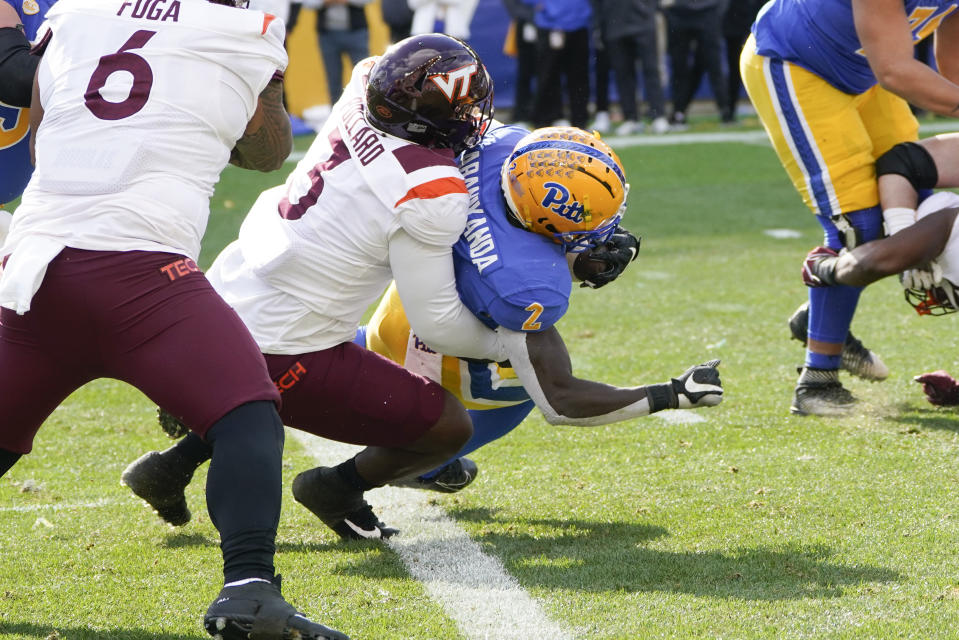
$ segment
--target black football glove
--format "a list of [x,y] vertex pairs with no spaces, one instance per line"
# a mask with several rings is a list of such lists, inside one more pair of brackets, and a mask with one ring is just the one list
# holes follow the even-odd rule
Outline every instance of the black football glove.
[[189,433],[189,429],[177,418],[158,407],[158,422],[165,433],[172,439],[178,439]]
[[623,227],[619,226],[604,244],[591,247],[578,255],[573,265],[573,273],[578,279],[582,280],[581,287],[599,288],[615,280],[638,255],[641,239],[635,236]]
[[671,408],[684,409],[717,405],[721,403],[723,398],[723,390],[718,369],[720,359],[714,359],[699,365],[688,368],[680,377],[671,379],[672,388],[676,395],[676,405]]

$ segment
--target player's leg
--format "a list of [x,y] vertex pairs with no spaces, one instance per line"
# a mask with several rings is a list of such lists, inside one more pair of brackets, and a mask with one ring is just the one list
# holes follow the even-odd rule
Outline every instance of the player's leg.
[[[806,204],[820,219],[826,231],[827,243],[850,243],[856,229],[867,236],[875,232],[878,200],[874,177],[872,142],[862,123],[857,98],[838,91],[810,72],[784,61],[766,58],[756,54],[754,40],[749,40],[740,59],[744,84],[787,173]],[[809,321],[817,330],[809,334],[805,364],[798,381],[791,410],[797,413],[838,414],[850,411],[856,401],[837,379],[842,350],[859,296],[857,291],[835,287],[809,293]]]
[[171,277],[184,271],[170,268],[181,257],[145,252],[129,252],[112,256],[113,278],[104,278],[99,295],[114,304],[105,306],[100,325],[113,328],[104,362],[109,375],[133,384],[160,406],[168,407],[211,444],[213,455],[207,481],[207,502],[211,520],[220,532],[225,584],[203,619],[209,633],[227,639],[255,636],[279,640],[298,632],[303,638],[345,639],[344,635],[307,620],[282,598],[274,568],[275,539],[280,510],[283,430],[274,405],[279,396],[267,373],[261,354],[241,321],[197,270]]
[[334,467],[318,467],[298,475],[293,486],[294,497],[344,538],[383,537],[396,532],[377,520],[363,497],[365,491],[400,478],[422,473],[433,468],[459,451],[472,434],[472,426],[463,405],[436,382],[410,372],[388,359],[351,342],[323,351],[301,356],[267,356],[267,363],[283,398],[281,416],[285,424],[329,439],[368,446],[354,457]]
[[478,472],[477,464],[465,456],[483,446],[508,434],[525,419],[535,406],[532,399],[516,405],[484,410],[467,410],[473,425],[473,435],[457,454],[432,470],[416,477],[390,482],[394,485],[431,490],[447,493],[458,492],[474,480]]
[[31,309],[22,316],[6,308],[0,309],[0,442],[0,476],[4,475],[24,455],[30,453],[35,434],[44,421],[70,393],[98,376],[98,356],[95,344],[96,327],[90,325],[84,306],[87,301],[85,283],[72,276],[76,263],[64,259],[61,254],[50,263],[41,286],[31,301]]

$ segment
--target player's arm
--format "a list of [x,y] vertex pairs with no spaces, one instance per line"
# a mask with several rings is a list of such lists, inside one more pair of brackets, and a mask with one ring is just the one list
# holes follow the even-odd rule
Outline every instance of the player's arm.
[[803,281],[808,286],[831,286],[836,284],[864,286],[884,277],[928,264],[942,253],[950,236],[959,208],[946,208],[925,216],[914,224],[884,239],[866,243],[840,256],[830,249],[818,247],[807,255],[803,268]]
[[[881,86],[918,107],[944,116],[955,117],[959,111],[959,86],[914,57],[914,45],[911,31],[902,0],[851,0],[856,31],[870,66]],[[952,17],[945,19],[939,29],[950,31],[955,28]],[[951,46],[959,46],[955,41]],[[946,38],[937,38],[937,42]]]
[[496,332],[482,324],[461,301],[456,289],[451,247],[427,243],[414,237],[404,229],[400,229],[390,238],[389,257],[395,284],[413,332],[435,351],[453,356],[483,360],[500,361],[505,360],[505,353]]
[[647,415],[664,409],[691,408],[717,405],[722,401],[723,393],[716,360],[690,368],[678,377],[664,383],[632,387],[620,387],[574,377],[566,344],[555,327],[534,333],[516,332],[501,327],[497,331],[501,336],[506,347],[510,363],[527,392],[550,423],[583,426],[601,425]]
[[44,110],[41,104],[38,77],[37,73],[32,80],[31,100],[29,116],[30,130],[29,146],[31,162],[35,167],[36,163],[35,145],[36,141],[36,134],[44,115]]
[[283,80],[281,75],[271,80],[259,96],[256,109],[243,135],[237,142],[231,154],[230,163],[245,169],[251,169],[267,172],[279,169],[292,150],[293,138],[289,116],[283,104]]
[[877,158],[876,167],[879,193],[887,235],[892,235],[915,222],[917,205],[920,191],[941,188],[959,187],[959,134],[952,133],[939,135],[919,141],[899,143]]
[[0,102],[17,107],[30,107],[32,81],[39,61],[39,57],[30,55],[31,45],[25,35],[19,14],[8,4],[0,0]]
[[945,17],[936,30],[934,38],[934,51],[937,67],[940,74],[954,83],[959,84],[959,16],[954,12]]

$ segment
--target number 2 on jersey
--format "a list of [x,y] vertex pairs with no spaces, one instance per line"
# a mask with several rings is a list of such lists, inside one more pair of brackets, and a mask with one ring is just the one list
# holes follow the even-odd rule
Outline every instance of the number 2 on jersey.
[[543,306],[539,302],[535,302],[524,308],[531,313],[524,323],[522,327],[524,331],[538,331],[541,327],[541,323],[537,321],[544,310]]
[[[140,111],[148,100],[153,84],[154,77],[152,69],[146,59],[129,50],[142,48],[155,35],[157,31],[139,30],[132,35],[120,48],[117,52],[101,57],[98,64],[91,77],[84,96],[86,108],[96,117],[105,120],[117,120],[131,116]],[[127,71],[132,75],[133,79],[129,94],[125,99],[119,102],[107,101],[99,91],[105,86],[110,75],[118,71]]]

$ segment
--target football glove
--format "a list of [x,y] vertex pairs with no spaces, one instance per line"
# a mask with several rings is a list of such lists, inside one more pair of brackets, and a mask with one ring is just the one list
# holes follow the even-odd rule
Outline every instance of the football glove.
[[943,369],[929,373],[927,373],[914,377],[915,381],[921,384],[927,399],[931,404],[938,406],[952,406],[959,405],[959,383]]
[[604,244],[593,246],[579,254],[573,264],[573,273],[578,279],[582,280],[581,287],[599,288],[618,278],[630,263],[635,260],[638,255],[641,239],[619,225],[614,232]]
[[836,284],[835,277],[836,264],[838,260],[838,253],[830,248],[819,246],[810,251],[804,260],[801,273],[803,282],[807,287],[819,287],[832,286]]
[[676,396],[676,404],[670,408],[684,409],[719,405],[723,400],[723,390],[718,369],[720,359],[714,359],[699,365],[693,366],[686,370],[680,377],[671,379],[672,389]]
[[162,408],[158,408],[158,422],[165,433],[172,439],[178,439],[189,433],[189,429],[177,418],[163,410]]
[[942,281],[943,276],[941,267],[934,261],[930,264],[928,269],[912,269],[904,271],[900,276],[900,281],[904,289],[913,289],[924,290],[931,289]]

